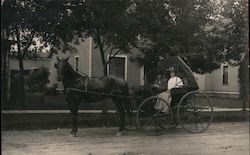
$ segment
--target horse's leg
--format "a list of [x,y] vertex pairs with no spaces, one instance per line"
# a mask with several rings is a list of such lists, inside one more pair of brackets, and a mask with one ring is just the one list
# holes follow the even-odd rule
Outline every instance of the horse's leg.
[[73,128],[72,127],[72,132],[71,132],[75,137],[78,130],[78,114],[79,102],[74,101],[73,103],[72,101],[71,107],[72,105],[71,109],[72,119],[72,126]]
[[72,131],[70,133],[74,135],[75,137],[78,130],[78,111],[79,103],[75,101],[71,101],[68,99],[66,99],[69,105],[70,113],[71,113],[72,123]]
[[[133,112],[132,114],[132,112],[133,108],[131,103],[129,99],[124,99],[124,105],[126,112],[127,116],[126,114],[127,118],[127,121],[128,119],[127,123],[131,123],[133,118],[132,117]],[[131,125],[133,124],[129,124],[127,125]]]
[[125,128],[125,111],[124,107],[123,102],[120,102],[124,100],[119,99],[115,98],[117,99],[113,99],[113,100],[115,104],[117,109],[118,109],[119,113],[120,122],[119,122],[120,124],[119,129],[117,134],[118,136],[122,134],[122,133]]

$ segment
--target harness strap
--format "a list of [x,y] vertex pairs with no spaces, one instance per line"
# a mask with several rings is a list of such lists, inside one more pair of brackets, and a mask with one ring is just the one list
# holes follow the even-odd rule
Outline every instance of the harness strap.
[[85,89],[85,91],[87,91],[88,79],[85,79],[84,85]]

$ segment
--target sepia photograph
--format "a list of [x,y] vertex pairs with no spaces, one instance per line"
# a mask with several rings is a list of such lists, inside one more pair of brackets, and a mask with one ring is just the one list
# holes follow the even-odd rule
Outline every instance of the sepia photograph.
[[250,155],[249,87],[249,2],[245,0],[1,0],[1,137],[1,154],[6,155],[246,155]]

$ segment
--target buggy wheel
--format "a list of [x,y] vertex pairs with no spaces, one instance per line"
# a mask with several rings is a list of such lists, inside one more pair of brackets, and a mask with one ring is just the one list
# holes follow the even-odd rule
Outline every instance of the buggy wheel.
[[[173,118],[173,115],[172,110],[168,104],[165,100],[156,96],[151,96],[153,97],[146,98],[140,105],[137,112],[137,123],[139,128],[144,132],[149,135],[160,135],[164,129],[169,128],[171,127],[171,123]],[[158,107],[160,101],[168,110],[164,112],[161,111],[164,109],[159,109]]]
[[208,96],[201,92],[197,91],[192,91],[184,95],[178,104],[177,111],[177,115],[178,121],[182,128],[186,131],[190,133],[201,133],[205,131],[209,126],[211,123],[213,119],[213,107],[210,100]]
[[138,130],[138,126],[136,120],[137,109],[138,105],[138,101],[134,101],[136,102],[130,103],[130,107],[126,110],[125,127],[126,130],[130,131],[134,131]]

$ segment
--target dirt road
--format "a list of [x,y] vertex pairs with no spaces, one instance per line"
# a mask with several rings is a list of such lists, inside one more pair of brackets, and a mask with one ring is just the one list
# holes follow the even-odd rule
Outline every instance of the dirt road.
[[89,128],[79,129],[79,137],[72,137],[69,133],[70,129],[48,130],[12,131],[2,131],[2,154],[5,155],[179,155],[245,155],[249,155],[249,122],[244,122],[238,123],[213,123],[206,132],[201,134],[190,134],[185,132],[179,128],[167,130],[164,135],[158,136],[148,136],[139,131],[131,132],[127,132],[123,135],[119,137],[114,136],[117,130],[116,128]]

